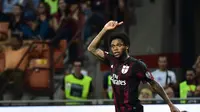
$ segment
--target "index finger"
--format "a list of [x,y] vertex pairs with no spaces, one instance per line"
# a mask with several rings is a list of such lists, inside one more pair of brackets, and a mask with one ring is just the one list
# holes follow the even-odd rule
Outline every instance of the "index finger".
[[123,21],[122,21],[117,24],[119,25],[123,24]]

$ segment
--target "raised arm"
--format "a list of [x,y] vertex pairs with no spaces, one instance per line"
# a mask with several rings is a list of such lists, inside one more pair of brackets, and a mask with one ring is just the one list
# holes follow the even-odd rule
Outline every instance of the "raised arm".
[[104,51],[99,48],[98,47],[101,40],[104,34],[109,30],[115,29],[115,28],[123,23],[123,22],[118,23],[117,21],[109,21],[99,33],[92,41],[88,47],[88,51],[90,52],[98,58],[102,60],[104,59]]

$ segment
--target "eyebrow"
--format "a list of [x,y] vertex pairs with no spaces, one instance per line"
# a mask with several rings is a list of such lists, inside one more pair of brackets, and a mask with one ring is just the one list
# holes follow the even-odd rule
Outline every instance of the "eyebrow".
[[110,44],[112,45],[116,45],[120,44],[125,45],[123,44],[125,43],[121,42],[116,44]]

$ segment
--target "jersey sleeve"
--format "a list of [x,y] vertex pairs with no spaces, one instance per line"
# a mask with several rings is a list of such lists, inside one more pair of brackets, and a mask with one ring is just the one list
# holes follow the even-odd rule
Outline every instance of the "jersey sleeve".
[[104,51],[104,60],[102,60],[103,63],[109,66],[110,66],[112,60],[114,60],[114,58],[112,54],[110,52]]
[[154,80],[154,78],[150,71],[148,69],[146,64],[142,61],[138,61],[138,66],[137,64],[138,68],[137,66],[138,70],[136,75],[138,79],[144,83]]

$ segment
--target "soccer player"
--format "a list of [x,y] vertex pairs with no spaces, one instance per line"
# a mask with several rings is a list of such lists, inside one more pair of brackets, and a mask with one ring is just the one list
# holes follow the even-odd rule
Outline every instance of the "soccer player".
[[143,112],[143,107],[140,102],[138,98],[138,87],[141,81],[143,82],[147,82],[165,101],[169,106],[171,111],[172,112],[180,112],[178,108],[177,109],[169,99],[163,89],[153,78],[153,77],[150,72],[148,72],[146,65],[141,61],[129,56],[128,51],[129,51],[130,41],[126,34],[122,33],[115,34],[111,36],[110,37],[109,42],[110,48],[112,52],[111,53],[101,50],[98,46],[103,36],[108,30],[112,30],[124,23],[122,22],[118,23],[117,21],[109,21],[100,32],[93,40],[88,47],[88,51],[90,52],[106,64],[110,66],[111,73],[112,73],[111,77],[112,85],[114,96],[115,111],[118,112]]

